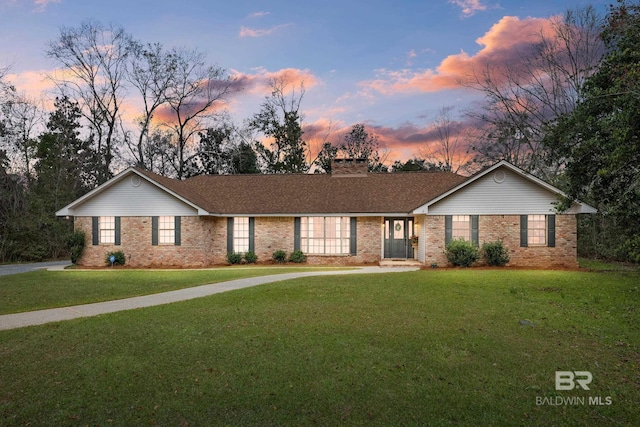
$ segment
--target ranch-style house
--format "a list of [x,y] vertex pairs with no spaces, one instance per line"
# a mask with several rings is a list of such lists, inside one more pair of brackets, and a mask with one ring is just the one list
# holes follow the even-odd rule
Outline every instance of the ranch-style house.
[[334,162],[331,174],[211,175],[175,180],[137,168],[130,168],[57,212],[58,216],[73,218],[75,228],[86,231],[87,241],[79,264],[85,266],[104,266],[107,252],[124,251],[128,265],[136,267],[200,267],[225,264],[227,252],[254,252],[260,261],[268,261],[276,250],[305,252],[310,264],[350,265],[379,263],[385,260],[416,260],[426,265],[446,266],[445,245],[452,239],[463,238],[478,244],[500,240],[509,249],[511,266],[554,268],[572,268],[577,266],[577,214],[597,212],[592,206],[576,201],[567,211],[557,212],[556,206],[563,192],[503,160],[469,177],[443,172],[368,173],[366,161],[359,159],[339,159]]

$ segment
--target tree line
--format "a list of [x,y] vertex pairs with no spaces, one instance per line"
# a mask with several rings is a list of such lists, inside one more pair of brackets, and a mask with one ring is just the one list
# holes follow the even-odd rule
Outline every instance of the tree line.
[[301,107],[305,94],[304,84],[293,87],[282,79],[270,80],[270,92],[254,115],[239,124],[224,108],[231,97],[244,88],[243,80],[230,76],[224,68],[209,64],[202,52],[185,48],[168,49],[157,43],[146,43],[136,40],[121,27],[88,21],[75,28],[62,28],[57,38],[47,43],[45,54],[60,66],[50,77],[55,84],[55,109],[48,113],[36,102],[19,93],[4,79],[9,70],[0,68],[0,262],[53,258],[67,255],[66,240],[72,228],[71,222],[55,218],[54,212],[112,177],[113,173],[131,164],[178,180],[201,174],[273,173],[330,173],[332,159],[339,157],[367,158],[370,172],[442,170],[468,174],[503,158],[566,191],[564,205],[577,198],[598,208],[599,214],[580,218],[580,253],[622,260],[640,261],[640,225],[636,214],[640,208],[638,89],[640,6],[621,0],[603,17],[591,6],[565,12],[563,17],[551,18],[551,32],[541,32],[536,43],[523,50],[520,63],[502,67],[491,63],[466,75],[459,83],[482,94],[482,102],[464,111],[461,118],[454,117],[454,107],[443,106],[431,126],[433,142],[416,150],[414,158],[394,163],[376,135],[360,122],[341,135],[326,135],[314,152],[305,134]]

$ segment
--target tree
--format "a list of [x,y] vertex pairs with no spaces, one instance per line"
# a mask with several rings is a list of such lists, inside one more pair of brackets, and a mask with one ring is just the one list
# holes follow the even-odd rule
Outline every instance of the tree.
[[199,140],[197,149],[187,173],[188,176],[194,176],[202,174],[228,174],[231,168],[230,137],[232,133],[232,128],[223,124],[216,128],[209,128],[204,132],[199,133]]
[[561,164],[551,162],[542,142],[546,127],[558,117],[571,111],[582,97],[584,82],[594,71],[605,49],[599,36],[602,20],[594,8],[588,6],[574,11],[567,11],[562,18],[551,18],[550,35],[541,30],[537,43],[522,50],[518,63],[497,67],[493,64],[487,64],[486,68],[474,72],[463,84],[481,91],[486,96],[482,106],[468,112],[469,116],[480,124],[476,143],[473,148],[478,152],[475,161],[481,164],[491,163],[510,156],[510,161],[521,168],[549,180],[553,179],[562,168]]
[[364,124],[355,124],[348,133],[344,134],[343,141],[337,144],[333,144],[325,142],[316,159],[315,164],[319,173],[331,173],[331,160],[339,157],[361,159],[366,159],[368,163],[368,172],[387,172],[388,168],[383,164],[386,156],[382,156],[379,152],[379,145],[377,136],[367,132],[365,128]]
[[468,168],[471,161],[468,149],[464,147],[464,142],[460,134],[462,130],[460,122],[456,121],[452,118],[453,106],[447,106],[441,108],[433,124],[433,128],[436,139],[436,141],[426,144],[419,150],[419,154],[427,163],[434,164],[441,164],[443,169],[457,173],[459,170]]
[[0,117],[4,117],[0,136],[6,140],[5,145],[7,149],[14,153],[11,157],[13,165],[13,169],[17,169],[24,173],[27,178],[30,178],[32,174],[32,166],[35,149],[34,133],[41,124],[43,120],[43,113],[36,103],[14,93],[10,91],[10,94],[0,106]]
[[451,171],[448,167],[441,163],[437,164],[430,162],[428,162],[424,159],[420,159],[414,158],[408,160],[404,163],[398,160],[394,162],[391,168],[391,172],[404,172],[427,171]]
[[315,167],[314,173],[331,173],[331,164],[334,159],[338,157],[338,147],[334,145],[330,142],[324,142],[314,162]]
[[62,95],[74,100],[78,103],[83,116],[89,121],[93,140],[95,144],[94,151],[99,155],[101,160],[96,166],[95,175],[98,183],[103,183],[111,177],[111,164],[116,152],[116,135],[120,118],[122,101],[125,95],[125,81],[127,60],[133,48],[133,38],[122,28],[114,25],[106,26],[94,21],[86,21],[77,28],[62,27],[58,38],[48,43],[46,54],[64,67],[62,78],[54,78]]
[[25,188],[24,183],[20,183],[20,176],[9,173],[9,160],[4,150],[0,150],[0,262],[5,262],[17,260],[19,256],[19,242],[22,237],[18,226],[19,221],[26,215],[26,205]]
[[133,42],[128,68],[127,79],[139,92],[143,106],[143,110],[138,120],[139,132],[137,140],[133,143],[127,138],[128,145],[138,166],[149,169],[151,168],[151,160],[144,154],[149,150],[145,146],[149,144],[150,129],[151,123],[157,110],[168,101],[168,90],[176,79],[177,63],[177,52],[166,52],[159,43],[144,45],[138,42]]
[[289,97],[285,94],[287,86],[283,79],[273,79],[270,83],[272,91],[270,96],[266,97],[259,112],[255,114],[248,124],[250,128],[259,131],[273,142],[268,146],[261,142],[256,142],[256,150],[265,172],[270,173],[306,173],[309,168],[306,160],[307,156],[307,143],[302,139],[303,133],[301,123],[302,119],[299,113],[300,105],[304,95],[304,84],[300,85],[299,94],[293,89]]
[[92,173],[95,163],[95,154],[91,149],[91,141],[80,137],[80,121],[81,114],[79,105],[68,98],[56,98],[55,104],[56,110],[50,114],[46,130],[37,140],[36,160],[34,168],[36,178],[30,186],[28,196],[28,214],[19,221],[21,247],[20,257],[25,260],[40,260],[46,258],[56,258],[67,253],[67,238],[72,229],[72,223],[55,217],[55,212],[83,195],[96,185],[96,176]]
[[257,156],[255,151],[250,144],[242,140],[230,153],[230,174],[253,174],[260,173]]
[[206,129],[205,121],[214,115],[214,107],[220,106],[225,102],[226,97],[233,88],[234,79],[228,76],[223,68],[206,65],[204,55],[196,50],[179,49],[173,52],[175,63],[175,74],[167,89],[167,103],[170,109],[170,117],[164,121],[164,125],[173,130],[176,138],[176,162],[174,166],[177,179],[182,179],[186,172],[185,168],[193,154],[188,152],[188,144],[194,135]]
[[34,188],[35,192],[44,197],[51,204],[47,207],[53,212],[57,210],[86,193],[97,185],[96,178],[91,172],[95,164],[95,154],[91,149],[91,141],[80,137],[80,121],[81,114],[79,105],[68,98],[56,98],[55,104],[56,110],[51,113],[47,125],[47,131],[40,136],[37,145],[35,170],[37,178]]
[[586,79],[582,96],[575,109],[561,116],[550,128],[544,141],[556,160],[565,164],[566,191],[571,199],[581,199],[596,205],[606,225],[615,225],[617,231],[609,227],[609,232],[616,232],[614,252],[640,263],[640,221],[637,214],[640,209],[640,101],[640,5],[619,1],[618,6],[611,6],[603,35],[608,51],[597,71]]

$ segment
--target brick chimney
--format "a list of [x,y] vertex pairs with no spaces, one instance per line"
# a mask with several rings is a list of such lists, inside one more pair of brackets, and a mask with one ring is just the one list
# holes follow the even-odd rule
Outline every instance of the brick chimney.
[[367,159],[361,158],[337,158],[332,160],[331,167],[331,175],[335,177],[336,176],[366,176],[368,171],[368,163]]

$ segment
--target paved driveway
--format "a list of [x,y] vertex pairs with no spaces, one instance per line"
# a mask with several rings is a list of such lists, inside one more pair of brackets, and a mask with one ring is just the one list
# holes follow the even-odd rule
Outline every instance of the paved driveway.
[[62,268],[66,266],[71,264],[70,261],[54,261],[52,262],[26,263],[24,264],[14,264],[0,265],[0,276],[22,273],[43,269],[54,267]]

